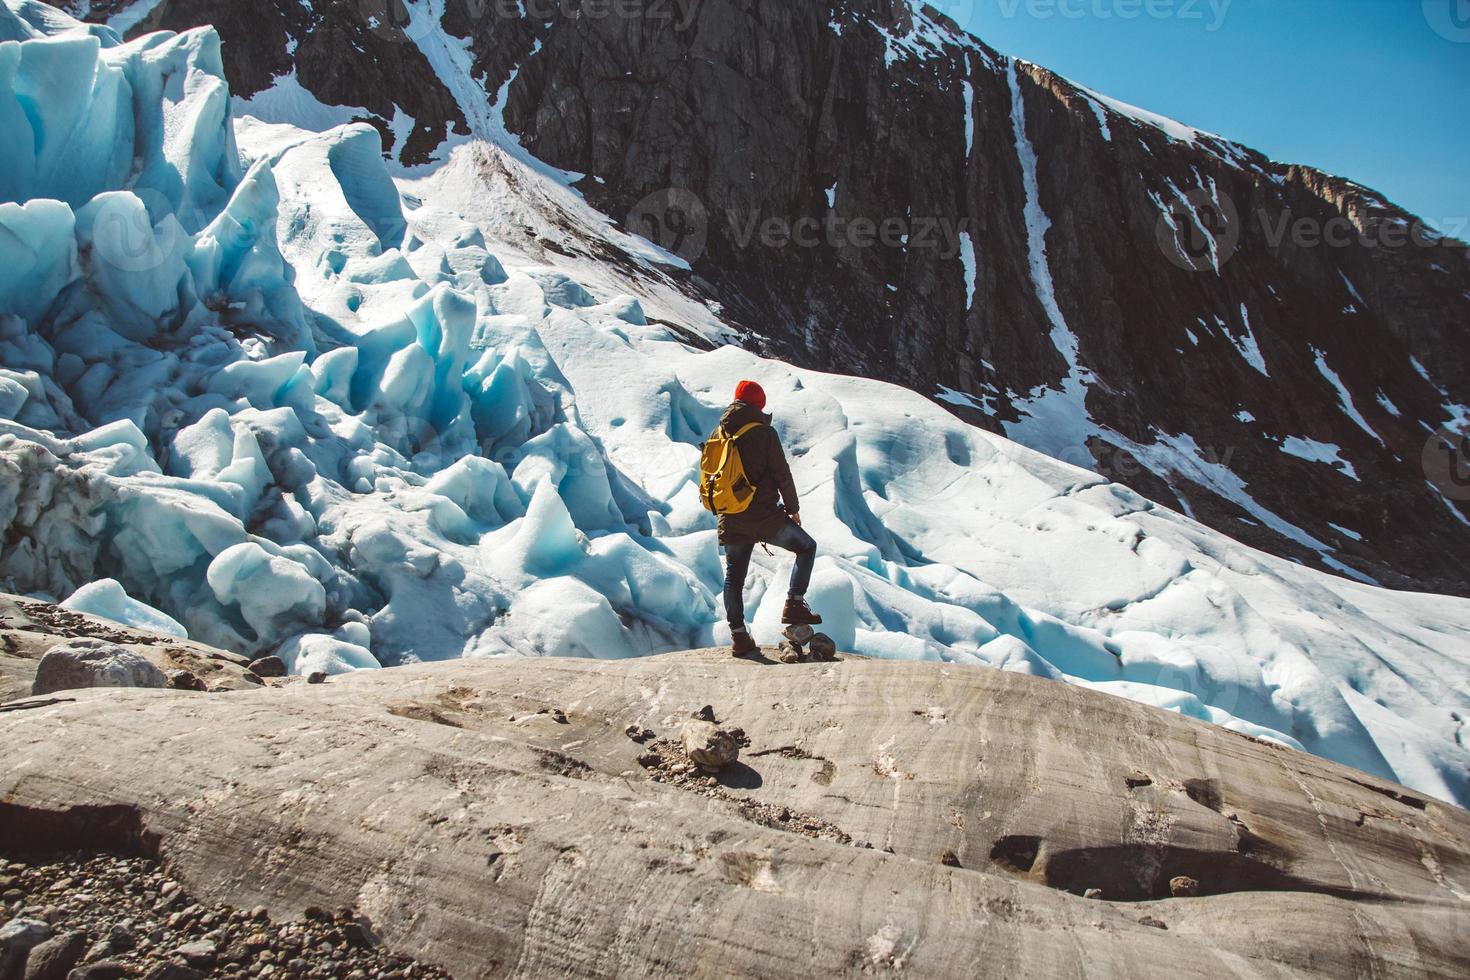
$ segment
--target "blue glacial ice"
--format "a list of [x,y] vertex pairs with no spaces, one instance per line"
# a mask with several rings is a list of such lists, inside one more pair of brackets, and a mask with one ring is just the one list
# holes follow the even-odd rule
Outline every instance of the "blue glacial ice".
[[188,637],[185,628],[171,617],[129,596],[117,580],[108,578],[94,581],[78,589],[61,604],[62,608],[108,619],[134,628],[184,639]]

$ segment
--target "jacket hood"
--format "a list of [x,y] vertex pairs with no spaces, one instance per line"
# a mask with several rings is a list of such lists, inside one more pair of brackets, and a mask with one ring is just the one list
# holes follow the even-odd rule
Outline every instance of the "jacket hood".
[[772,419],[771,415],[743,402],[737,401],[730,404],[725,410],[720,419],[720,425],[731,435],[741,427],[751,422],[759,422],[770,426]]

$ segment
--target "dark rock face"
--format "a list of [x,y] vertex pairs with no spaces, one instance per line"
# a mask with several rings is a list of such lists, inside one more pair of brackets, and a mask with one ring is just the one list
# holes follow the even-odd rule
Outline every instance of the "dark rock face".
[[414,117],[412,136],[391,154],[405,164],[430,160],[448,132],[482,134],[424,54],[439,40],[469,46],[474,86],[500,103],[507,129],[544,162],[589,175],[578,185],[592,204],[692,261],[686,289],[716,302],[751,347],[812,367],[891,380],[948,401],[961,416],[1115,479],[1248,543],[1320,567],[1349,568],[1387,585],[1470,595],[1467,460],[1434,436],[1470,398],[1470,263],[1463,243],[1426,236],[1417,220],[1356,183],[1283,163],[1213,136],[1159,126],[1114,108],[1045,69],[1006,58],[908,0],[626,0],[622,2],[446,0],[428,5],[438,23],[411,22],[392,0],[237,5],[210,0],[165,0],[137,30],[214,23],[225,39],[226,67],[237,94],[255,94],[290,69],[322,102],[360,106],[385,133],[396,112]]

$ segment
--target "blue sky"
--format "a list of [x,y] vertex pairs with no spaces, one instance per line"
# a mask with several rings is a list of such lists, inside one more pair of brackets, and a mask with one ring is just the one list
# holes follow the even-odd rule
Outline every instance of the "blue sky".
[[928,0],[998,50],[1041,64],[1100,92],[1253,146],[1275,159],[1312,165],[1374,188],[1443,231],[1470,239],[1470,0]]

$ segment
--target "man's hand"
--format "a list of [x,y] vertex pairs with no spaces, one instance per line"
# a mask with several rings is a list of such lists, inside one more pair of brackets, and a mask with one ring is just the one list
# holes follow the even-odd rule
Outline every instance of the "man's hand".
[[799,513],[792,513],[788,515],[794,524],[800,527],[802,522]]

